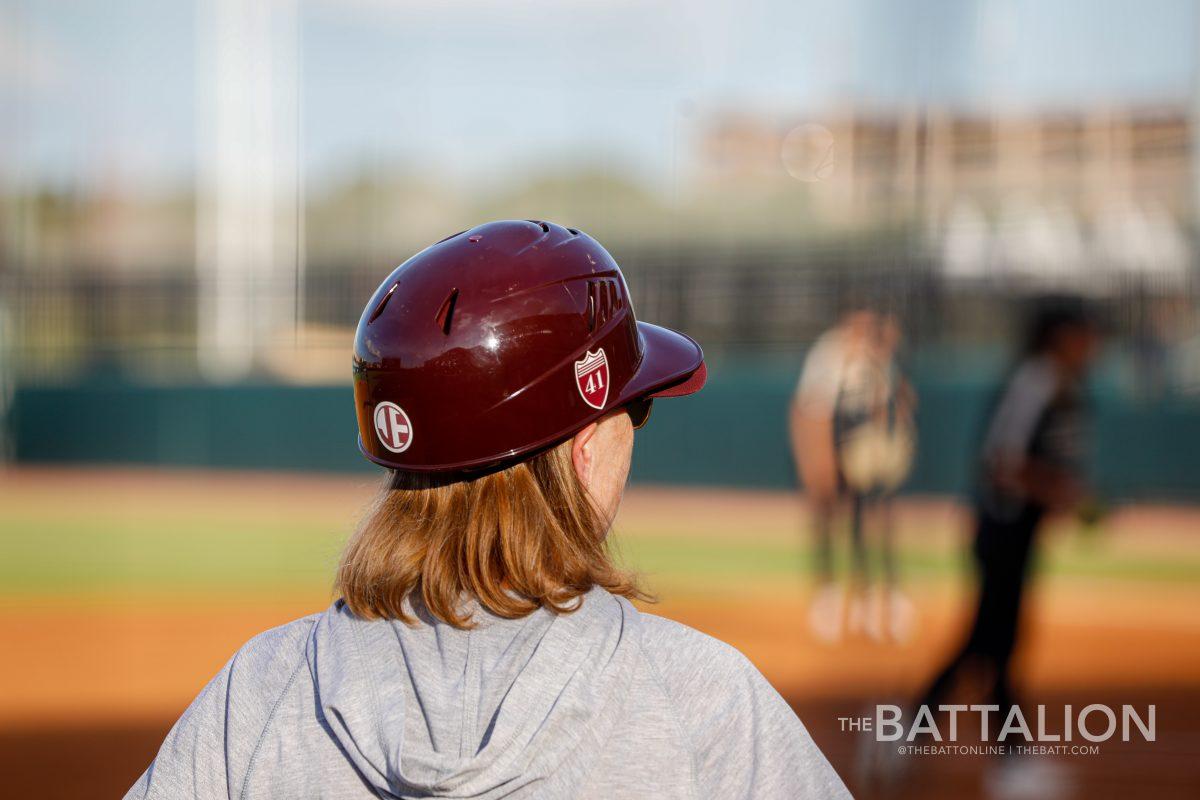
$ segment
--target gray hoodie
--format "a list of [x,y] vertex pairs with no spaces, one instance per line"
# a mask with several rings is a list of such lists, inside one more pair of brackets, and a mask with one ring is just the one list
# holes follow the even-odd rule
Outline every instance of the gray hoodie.
[[558,615],[542,610],[518,620],[503,620],[475,607],[476,628],[462,632],[432,619],[418,607],[419,625],[357,619],[339,602],[324,611],[261,634],[243,647],[193,702],[168,735],[153,763],[127,794],[127,798],[649,798],[813,798],[850,796],[795,714],[753,666],[735,649],[679,624],[638,611],[626,601],[595,588],[574,614]]

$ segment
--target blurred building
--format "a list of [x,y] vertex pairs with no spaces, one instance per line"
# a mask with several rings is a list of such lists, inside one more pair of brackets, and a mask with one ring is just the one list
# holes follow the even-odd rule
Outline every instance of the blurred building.
[[[295,162],[294,129],[262,127],[253,111],[268,94],[287,108],[296,102],[294,87],[284,80],[279,91],[233,94],[213,118],[224,134],[207,136],[195,182],[146,191],[114,179],[84,188],[5,194],[0,244],[0,290],[10,298],[12,369],[26,379],[64,377],[111,366],[157,379],[259,375],[301,381],[345,381],[345,351],[363,299],[398,261],[440,233],[491,218],[521,216],[575,221],[608,245],[624,266],[642,313],[700,336],[709,349],[800,349],[831,322],[841,300],[868,286],[905,316],[913,344],[1003,342],[1027,293],[1052,289],[1086,291],[1116,308],[1121,332],[1155,353],[1196,333],[1194,129],[1185,105],[1138,105],[1040,113],[971,113],[916,106],[842,108],[806,118],[748,110],[686,114],[678,178],[669,196],[638,174],[572,164],[552,166],[483,194],[404,165],[356,166],[305,183]],[[1196,356],[1182,358],[1177,384],[1195,385]],[[259,151],[274,153],[267,177],[248,169]]]
[[1193,247],[1188,233],[1196,206],[1191,117],[1183,105],[1148,105],[1069,111],[986,115],[942,109],[882,111],[845,109],[814,117],[820,124],[745,113],[720,113],[709,116],[698,130],[697,182],[704,187],[751,187],[774,181],[784,172],[807,184],[811,213],[823,226],[854,230],[913,227],[923,231],[927,248],[950,280],[992,279],[1097,290],[1094,278],[1147,280],[1159,288],[1178,288],[1190,278]]
[[742,112],[716,113],[705,118],[698,129],[696,171],[701,184],[753,184],[791,170],[789,149],[824,149],[809,156],[798,154],[800,179],[823,185],[811,194],[814,208],[828,224],[868,227],[902,216],[928,215],[943,220],[966,200],[988,214],[999,214],[1016,193],[1046,204],[1062,204],[1082,221],[1094,220],[1115,204],[1156,204],[1176,218],[1185,219],[1192,212],[1194,189],[1191,124],[1186,107],[1165,105],[987,116],[943,109],[882,111],[842,109],[804,122]]

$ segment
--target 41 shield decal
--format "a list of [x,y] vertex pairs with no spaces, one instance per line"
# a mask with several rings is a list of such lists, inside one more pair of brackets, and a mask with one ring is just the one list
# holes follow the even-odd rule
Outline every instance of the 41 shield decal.
[[608,396],[609,378],[609,368],[605,352],[602,348],[594,352],[587,352],[584,358],[574,363],[577,387],[583,400],[591,407],[598,410],[603,409]]

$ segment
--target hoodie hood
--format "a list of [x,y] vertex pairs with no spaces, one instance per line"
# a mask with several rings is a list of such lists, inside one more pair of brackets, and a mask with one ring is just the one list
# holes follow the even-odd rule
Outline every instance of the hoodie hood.
[[489,798],[502,796],[555,774],[574,773],[582,777],[623,711],[627,687],[633,674],[635,645],[629,638],[633,608],[599,588],[586,594],[578,611],[560,616],[541,609],[519,620],[504,620],[473,606],[474,630],[461,631],[434,619],[419,604],[411,610],[421,622],[411,627],[399,621],[356,619],[340,601],[325,612],[312,630],[306,653],[322,722],[363,778],[383,797]]

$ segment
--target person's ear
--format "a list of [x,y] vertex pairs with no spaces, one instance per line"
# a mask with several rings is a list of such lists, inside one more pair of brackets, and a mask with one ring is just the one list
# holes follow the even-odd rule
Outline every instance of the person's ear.
[[571,448],[572,462],[578,479],[585,488],[590,488],[595,460],[595,445],[594,438],[598,428],[598,423],[592,422],[576,434],[573,439]]

